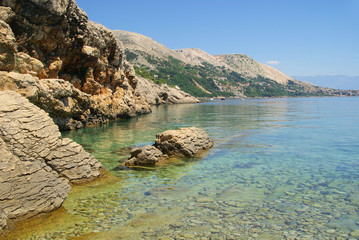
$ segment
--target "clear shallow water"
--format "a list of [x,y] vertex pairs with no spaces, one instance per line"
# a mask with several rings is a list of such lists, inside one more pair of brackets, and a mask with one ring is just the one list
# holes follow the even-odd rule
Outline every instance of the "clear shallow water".
[[[154,107],[152,114],[128,120],[114,122],[106,126],[63,133],[63,137],[69,137],[81,144],[97,158],[112,175],[103,180],[83,186],[75,187],[61,210],[47,216],[30,221],[20,235],[37,239],[233,239],[359,239],[359,98],[290,98],[279,99],[230,100],[191,105],[179,105]],[[202,156],[189,159],[178,159],[162,167],[139,170],[118,170],[119,164],[129,156],[129,146],[151,144],[158,132],[188,126],[204,128],[214,141],[214,147]]]

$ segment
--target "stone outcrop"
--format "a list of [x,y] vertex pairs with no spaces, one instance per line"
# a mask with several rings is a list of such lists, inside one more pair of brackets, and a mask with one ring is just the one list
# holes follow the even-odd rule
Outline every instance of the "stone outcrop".
[[[51,89],[57,96],[51,100],[47,92],[41,92],[44,88],[38,88],[38,95],[43,95],[36,101],[32,101],[37,98],[29,98],[33,103],[47,111],[59,126],[63,129],[72,129],[104,123],[111,119],[122,117],[128,117],[151,112],[150,107],[143,95],[136,93],[137,79],[133,68],[125,59],[122,43],[115,39],[111,31],[99,24],[89,21],[87,15],[79,8],[74,0],[61,1],[57,0],[39,1],[35,0],[23,1],[5,0],[1,2],[0,13],[0,71],[14,72],[33,76],[37,85],[41,85]],[[13,75],[9,77],[16,80],[22,78],[30,80],[30,76]],[[9,84],[4,89],[19,90],[16,86],[12,89]],[[0,85],[4,85],[4,80],[0,78]],[[41,97],[46,98],[48,102],[42,102]],[[54,89],[48,85],[57,86]],[[90,102],[85,102],[90,98]]]
[[117,97],[110,93],[108,94],[93,95],[84,93],[69,82],[61,79],[40,79],[29,74],[22,74],[11,72],[0,71],[0,90],[12,90],[18,92],[27,98],[33,103],[48,113],[61,130],[69,129],[73,129],[105,123],[110,119],[131,117],[140,114],[146,113],[150,111],[148,104],[144,101],[145,104],[138,104],[132,94]]
[[154,166],[159,164],[171,157],[188,157],[195,156],[199,154],[203,151],[212,147],[213,147],[213,142],[204,130],[194,127],[188,128],[182,128],[178,130],[169,130],[162,133],[157,134],[155,143],[153,146],[147,145],[140,148],[136,148],[131,151],[131,157],[123,164],[128,167],[139,166]]
[[136,90],[136,94],[140,96],[144,96],[147,102],[152,105],[169,104],[178,104],[193,103],[197,103],[200,101],[191,95],[185,92],[180,90],[179,87],[170,87],[166,84],[158,85],[147,80],[141,77],[138,77],[138,81]]
[[66,197],[71,188],[69,183],[78,183],[92,180],[100,175],[101,164],[92,156],[84,150],[81,146],[69,139],[62,139],[59,130],[47,113],[34,105],[19,94],[11,91],[0,91],[0,136],[0,228],[5,227],[7,219],[16,219],[22,217],[29,217],[39,213],[46,212],[59,208]]

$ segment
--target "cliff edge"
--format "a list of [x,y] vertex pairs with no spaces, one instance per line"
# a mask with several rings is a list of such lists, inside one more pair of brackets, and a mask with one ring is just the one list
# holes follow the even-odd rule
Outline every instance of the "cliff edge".
[[46,103],[40,98],[47,93],[39,91],[37,98],[28,98],[31,102],[48,112],[62,130],[79,128],[104,123],[111,119],[134,116],[138,114],[148,113],[152,110],[143,95],[135,94],[137,83],[137,79],[133,68],[125,59],[122,43],[115,39],[111,31],[99,24],[89,21],[85,12],[79,8],[74,0],[23,1],[5,0],[1,2],[0,13],[0,60],[0,70],[3,76],[0,81],[2,91],[6,89],[18,91],[18,87],[12,84],[5,84],[5,79],[14,78],[13,71],[17,74],[16,78],[31,80],[27,87],[35,88],[30,84],[41,85],[48,79],[56,86],[53,90],[52,96],[45,96]]

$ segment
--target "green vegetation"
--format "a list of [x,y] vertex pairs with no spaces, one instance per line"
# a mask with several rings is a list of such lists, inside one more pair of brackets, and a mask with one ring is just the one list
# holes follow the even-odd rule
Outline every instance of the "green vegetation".
[[136,60],[138,56],[137,54],[126,49],[125,52],[126,57],[127,61],[131,62],[135,60],[135,58]]
[[178,86],[184,91],[189,93],[194,96],[199,97],[210,97],[221,96],[230,97],[235,95],[233,93],[229,92],[220,91],[218,87],[211,76],[212,73],[215,69],[215,67],[211,65],[205,66],[194,66],[186,64],[179,60],[172,57],[169,57],[167,61],[156,59],[150,56],[147,56],[146,59],[150,64],[155,64],[157,68],[156,70],[150,70],[149,68],[139,67],[135,67],[136,74],[152,81],[157,84],[161,84],[165,83],[171,86]]
[[[289,80],[287,85],[281,84],[273,80],[259,76],[255,78],[245,77],[235,71],[230,71],[224,67],[218,67],[204,62],[202,66],[195,66],[187,64],[177,59],[170,57],[166,60],[159,59],[149,55],[144,52],[139,52],[133,53],[126,50],[127,60],[135,64],[139,54],[143,56],[147,62],[154,66],[154,69],[138,65],[134,67],[137,75],[145,78],[157,84],[167,84],[170,86],[179,86],[184,91],[196,97],[216,97],[220,96],[227,97],[232,97],[236,95],[232,92],[238,91],[248,97],[266,97],[323,96],[342,95],[342,92],[335,92],[330,89],[325,89],[318,87],[305,85]],[[229,89],[234,91],[221,91],[217,84],[224,86]]]

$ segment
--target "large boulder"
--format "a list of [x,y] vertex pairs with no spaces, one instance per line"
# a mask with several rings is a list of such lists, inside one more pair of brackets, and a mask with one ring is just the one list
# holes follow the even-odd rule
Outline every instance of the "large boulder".
[[85,151],[81,146],[69,139],[62,139],[58,128],[46,112],[40,109],[19,94],[11,91],[0,91],[0,136],[0,226],[3,227],[6,223],[6,219],[15,219],[21,217],[30,217],[39,213],[46,212],[59,208],[67,196],[71,188],[70,183],[78,183],[92,180],[100,175],[101,165],[95,158]]
[[164,162],[168,159],[172,157],[188,157],[195,156],[208,149],[213,147],[213,142],[204,130],[194,127],[188,128],[182,128],[178,130],[169,130],[162,133],[157,134],[155,143],[153,146],[147,145],[143,147],[138,148],[134,148],[131,152],[131,156],[123,165],[128,167],[139,166],[153,166],[158,165]]
[[162,133],[157,134],[154,146],[160,150],[165,154],[172,156],[182,156],[186,157],[193,156],[198,154],[202,151],[213,147],[213,142],[204,130],[194,127],[188,128],[182,128],[178,130],[169,130]]
[[159,163],[160,161],[165,159],[165,157],[161,151],[155,147],[150,145],[146,145],[146,146],[138,148],[135,148],[130,152],[131,156],[128,161],[125,162],[125,166],[153,166]]

